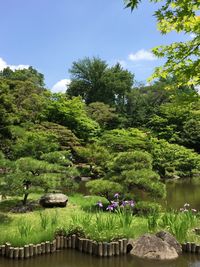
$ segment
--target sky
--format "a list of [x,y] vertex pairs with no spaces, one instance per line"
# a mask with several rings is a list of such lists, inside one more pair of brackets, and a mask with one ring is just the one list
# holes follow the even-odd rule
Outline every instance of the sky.
[[126,69],[134,73],[136,81],[146,83],[146,79],[152,74],[154,68],[163,64],[164,60],[155,58],[151,52],[151,48],[160,45],[182,40],[187,40],[192,37],[174,33],[163,35],[156,29],[156,20],[153,14],[156,9],[156,5],[144,0],[137,10],[132,12],[128,9],[124,8],[123,0],[12,0],[0,0],[0,70],[8,66],[14,69],[32,66],[40,72],[44,74],[46,87],[55,92],[61,91],[65,91],[67,85],[70,81],[70,75],[69,70],[73,62],[86,57],[98,57],[104,60],[111,66],[118,62]]

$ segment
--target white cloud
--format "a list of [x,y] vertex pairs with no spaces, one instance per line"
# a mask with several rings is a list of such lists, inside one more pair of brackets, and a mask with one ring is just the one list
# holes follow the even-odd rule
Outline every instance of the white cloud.
[[128,60],[135,61],[141,61],[143,60],[152,61],[157,59],[153,54],[152,52],[142,49],[138,51],[134,54],[133,53],[129,54],[128,58],[130,59]]
[[62,93],[66,92],[68,86],[71,82],[71,80],[69,79],[63,79],[59,81],[55,84],[53,86],[51,90],[52,92],[57,93],[62,92]]
[[12,70],[22,69],[26,69],[30,66],[28,65],[22,65],[24,64],[16,65],[12,65],[6,64],[8,63],[4,60],[2,59],[4,58],[0,58],[0,71],[4,70],[3,69],[8,67]]

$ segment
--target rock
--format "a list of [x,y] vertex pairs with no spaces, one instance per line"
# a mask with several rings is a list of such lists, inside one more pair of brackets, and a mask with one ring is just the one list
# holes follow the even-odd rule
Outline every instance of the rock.
[[46,194],[40,198],[40,205],[44,207],[66,207],[68,199],[69,198],[65,195],[60,193],[50,193]]
[[178,254],[174,246],[172,246],[167,242],[161,238],[155,235],[149,234],[145,234],[138,239],[136,240],[129,240],[129,242],[127,246],[127,251],[131,254],[137,256],[141,258],[153,259],[160,260],[169,260],[174,259],[178,257]]
[[156,236],[160,238],[164,241],[168,243],[170,246],[175,248],[176,252],[180,255],[182,252],[182,247],[173,236],[169,233],[165,231],[161,231],[157,233],[156,232]]
[[30,201],[32,202],[27,202],[26,206],[25,204],[24,206],[22,202],[21,204],[21,202],[16,204],[16,206],[12,207],[12,210],[11,208],[10,212],[17,213],[22,213],[31,212],[39,207],[39,203],[35,201]]

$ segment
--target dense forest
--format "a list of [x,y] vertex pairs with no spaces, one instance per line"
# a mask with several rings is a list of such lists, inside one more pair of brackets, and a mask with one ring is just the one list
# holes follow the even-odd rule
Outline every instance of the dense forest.
[[23,195],[24,204],[26,204],[29,193],[39,189],[48,192],[60,191],[69,194],[77,190],[78,184],[82,177],[87,177],[91,178],[87,185],[90,192],[104,196],[109,200],[115,192],[121,192],[126,195],[130,195],[136,188],[154,197],[165,197],[166,192],[163,180],[168,179],[193,177],[200,174],[200,96],[193,86],[182,86],[175,88],[171,85],[176,84],[176,76],[158,80],[151,85],[138,85],[134,79],[134,74],[117,64],[111,67],[104,61],[99,58],[85,58],[73,63],[70,70],[71,76],[71,82],[65,93],[53,93],[45,88],[44,76],[32,67],[13,71],[9,67],[0,72],[0,194],[5,197],[9,195]]

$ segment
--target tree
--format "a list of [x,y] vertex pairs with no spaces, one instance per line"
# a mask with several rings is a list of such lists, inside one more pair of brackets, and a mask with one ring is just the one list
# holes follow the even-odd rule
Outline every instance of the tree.
[[100,179],[95,179],[97,180],[90,181],[86,183],[86,186],[89,190],[91,194],[98,195],[104,197],[110,202],[113,200],[115,192],[116,193],[123,193],[123,187],[118,183],[106,180]]
[[160,180],[160,176],[152,170],[152,160],[151,155],[146,152],[140,151],[132,151],[128,152],[122,152],[118,153],[109,166],[110,172],[105,177],[110,180],[118,183],[122,185],[126,193],[131,193],[136,188],[140,190],[145,191],[149,193],[154,197],[165,197],[166,193],[165,186]]
[[[200,17],[197,13],[200,7],[200,2],[195,0],[166,0],[164,1],[162,0],[163,4],[155,13],[157,20],[158,24],[158,28],[162,34],[166,34],[171,31],[182,32],[188,34],[192,34],[194,38],[192,40],[184,42],[176,42],[169,45],[156,47],[152,50],[154,54],[158,57],[162,57],[167,58],[167,60],[163,67],[157,67],[151,78],[163,77],[165,78],[169,75],[176,76],[177,78],[176,85],[180,86],[183,85],[196,85],[200,84],[200,75],[199,77],[200,62],[199,58],[200,54]],[[125,5],[132,10],[137,7],[141,0],[125,0]],[[159,0],[151,0],[151,2],[157,3]]]
[[67,95],[68,94],[72,96],[79,96],[79,95],[85,100],[86,104],[90,104],[89,103],[98,101],[103,102],[105,102],[101,100],[105,99],[106,92],[105,90],[105,86],[102,78],[106,70],[107,66],[106,62],[98,58],[85,58],[76,62],[73,62],[71,69],[69,70],[71,74],[71,82],[67,91]]
[[31,83],[36,86],[40,87],[44,86],[44,75],[38,72],[37,70],[30,66],[28,69],[24,69],[12,70],[8,67],[3,69],[4,70],[0,71],[0,79],[6,79],[22,81],[27,81]]
[[126,93],[130,91],[133,84],[133,74],[126,70],[123,69],[118,62],[115,66],[109,68],[105,61],[94,57],[93,59],[85,58],[76,62],[73,62],[72,67],[70,70],[72,83],[71,82],[67,91],[67,94],[71,96],[81,96],[87,105],[93,102],[102,102],[111,106],[116,106],[120,111],[123,110],[126,98]]
[[7,162],[7,170],[1,178],[0,188],[0,192],[7,195],[13,196],[19,195],[23,195],[23,205],[27,204],[28,197],[30,193],[35,191],[37,187],[38,188],[42,189],[46,192],[50,190],[57,190],[66,192],[68,188],[72,191],[74,183],[74,178],[79,174],[77,170],[73,167],[68,158],[69,152],[59,152],[55,153],[49,153],[42,156],[44,160],[40,160],[34,159],[30,157],[24,157],[12,162],[12,161]]
[[110,160],[111,156],[107,149],[103,146],[101,146],[95,143],[91,144],[87,144],[85,147],[81,147],[81,146],[75,148],[76,153],[78,157],[79,157],[81,162],[86,162],[89,166],[89,171],[91,176],[101,176],[106,173],[105,172],[107,169],[107,162]]
[[67,127],[74,132],[76,136],[82,139],[86,140],[93,137],[97,136],[99,134],[100,130],[99,124],[88,117],[86,110],[85,105],[81,99],[80,97],[74,97],[70,99],[66,96],[62,94],[53,94],[48,107],[47,114],[47,120],[51,122],[57,123]]
[[94,120],[98,122],[102,129],[111,129],[116,128],[116,126],[120,124],[123,120],[119,113],[116,112],[116,108],[110,107],[109,105],[105,104],[102,102],[93,102],[88,105],[87,108],[88,115]]

